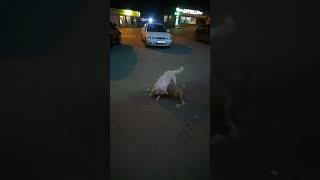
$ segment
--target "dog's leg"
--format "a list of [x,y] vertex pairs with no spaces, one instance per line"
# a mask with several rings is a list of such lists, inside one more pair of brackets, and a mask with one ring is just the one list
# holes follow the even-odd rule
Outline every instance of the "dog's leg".
[[172,80],[174,83],[175,86],[176,84],[176,77],[177,76],[173,75]]
[[149,95],[150,97],[154,95],[155,91],[155,90],[154,86],[151,91],[150,90]]
[[183,105],[185,105],[185,102],[183,98],[183,93],[181,89],[179,90],[180,92],[179,93],[179,97],[182,104]]

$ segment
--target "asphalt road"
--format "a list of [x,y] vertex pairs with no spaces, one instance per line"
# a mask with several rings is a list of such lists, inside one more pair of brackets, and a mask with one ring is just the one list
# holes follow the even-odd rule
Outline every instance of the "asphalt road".
[[[110,126],[110,154],[111,180],[134,179],[145,180],[174,180],[178,179],[191,180],[203,180],[210,179],[210,71],[210,45],[194,41],[193,38],[194,26],[180,29],[175,29],[171,31],[174,43],[171,48],[146,48],[140,37],[140,28],[121,29],[122,33],[122,45],[113,47],[110,51],[110,111],[111,115]],[[146,88],[151,88],[155,82],[166,70],[179,68],[181,66],[185,67],[185,71],[177,76],[177,84],[187,84],[186,95],[186,105],[180,109],[175,107],[177,102],[169,99],[161,99],[158,103],[147,95]]]

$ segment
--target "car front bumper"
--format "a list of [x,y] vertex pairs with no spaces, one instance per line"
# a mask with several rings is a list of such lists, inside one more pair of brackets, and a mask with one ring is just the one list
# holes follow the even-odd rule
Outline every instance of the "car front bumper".
[[147,45],[152,46],[171,46],[172,42],[171,38],[170,40],[166,39],[156,40],[158,39],[147,39],[146,41]]

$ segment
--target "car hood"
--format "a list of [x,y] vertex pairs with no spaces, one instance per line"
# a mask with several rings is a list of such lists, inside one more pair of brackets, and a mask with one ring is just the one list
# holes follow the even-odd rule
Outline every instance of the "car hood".
[[147,32],[148,37],[149,36],[156,37],[171,37],[171,35],[169,33],[165,32]]

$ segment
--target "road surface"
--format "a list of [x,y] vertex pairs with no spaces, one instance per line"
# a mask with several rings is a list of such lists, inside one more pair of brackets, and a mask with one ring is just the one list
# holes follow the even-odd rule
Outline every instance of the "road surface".
[[[188,180],[203,180],[210,179],[210,86],[210,45],[194,41],[193,38],[194,26],[180,29],[171,29],[174,43],[171,48],[146,48],[140,37],[140,28],[122,28],[122,45],[113,47],[110,51],[110,106],[111,118],[110,122],[111,180],[118,180],[136,179],[141,180],[175,180],[179,179]],[[159,103],[147,95],[146,88],[151,88],[155,82],[166,70],[178,68],[184,66],[185,71],[177,76],[177,84],[187,84],[186,95],[186,105],[180,109],[175,107],[177,102],[167,99],[160,99]]]

